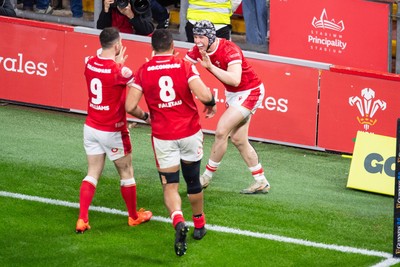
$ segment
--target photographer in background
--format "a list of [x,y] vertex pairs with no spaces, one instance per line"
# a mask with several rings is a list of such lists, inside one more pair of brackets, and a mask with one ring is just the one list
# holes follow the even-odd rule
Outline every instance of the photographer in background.
[[16,13],[13,8],[13,6],[10,1],[11,0],[0,0],[0,14],[1,16],[16,17]]
[[144,35],[146,36],[151,34],[154,30],[154,26],[152,22],[152,15],[149,0],[104,0],[102,10],[97,21],[97,28],[102,29],[112,26],[118,28],[120,32],[124,33],[133,34]]

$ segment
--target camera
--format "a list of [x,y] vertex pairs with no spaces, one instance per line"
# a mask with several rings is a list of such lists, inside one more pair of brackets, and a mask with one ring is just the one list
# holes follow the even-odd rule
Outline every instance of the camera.
[[122,9],[127,7],[129,3],[129,0],[114,0],[114,3],[110,5],[113,7],[118,7]]
[[133,9],[136,14],[143,14],[147,12],[150,8],[150,1],[148,0],[135,0],[133,4]]
[[[148,0],[134,0],[133,3],[134,4],[131,4],[133,11],[137,14],[143,14],[147,12],[150,8],[150,1]],[[129,5],[130,1],[131,0],[114,0],[114,3],[110,5],[113,7],[118,7],[121,9],[125,8]]]

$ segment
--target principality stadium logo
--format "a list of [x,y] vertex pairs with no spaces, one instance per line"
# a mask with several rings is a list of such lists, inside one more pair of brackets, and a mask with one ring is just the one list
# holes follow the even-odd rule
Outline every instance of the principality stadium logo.
[[326,9],[324,8],[319,18],[319,20],[315,15],[311,22],[312,29],[311,29],[307,39],[311,50],[316,51],[328,53],[340,54],[344,52],[347,46],[347,42],[343,39],[343,31],[345,30],[345,26],[343,20],[336,22],[335,19],[329,19],[327,13]]
[[313,18],[312,23],[312,24],[315,28],[328,29],[335,31],[342,32],[345,28],[343,20],[342,20],[337,23],[336,24],[334,19],[330,20],[328,18],[326,10],[327,9],[323,9],[322,13],[319,20],[315,17]]
[[373,118],[377,111],[386,109],[386,102],[379,99],[374,100],[375,96],[375,91],[370,88],[365,88],[361,90],[361,98],[357,96],[353,96],[349,98],[349,102],[350,106],[356,106],[361,115],[356,117],[360,124],[362,124],[365,130],[368,130],[370,126],[374,126],[378,120]]

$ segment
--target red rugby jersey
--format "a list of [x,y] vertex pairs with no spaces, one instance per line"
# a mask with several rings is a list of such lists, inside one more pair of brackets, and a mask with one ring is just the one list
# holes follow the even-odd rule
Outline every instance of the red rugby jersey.
[[87,83],[88,95],[88,115],[86,119],[86,124],[89,126],[99,130],[112,132],[116,131],[120,131],[127,127],[126,113],[125,109],[126,89],[126,85],[130,82],[132,82],[133,74],[129,68],[117,63],[112,59],[101,58],[100,56],[96,56],[89,59],[86,65],[85,71],[85,75]]
[[140,67],[135,76],[134,85],[137,89],[142,91],[149,109],[151,118],[152,133],[154,137],[164,140],[174,140],[184,138],[193,135],[201,129],[197,107],[194,100],[194,97],[189,87],[188,83],[193,79],[199,78],[199,74],[195,66],[188,62],[177,58],[173,55],[155,55],[151,60]]
[[[262,83],[258,76],[253,69],[244,56],[242,50],[234,43],[223,38],[217,38],[217,48],[212,52],[208,54],[213,65],[226,71],[230,64],[238,63],[242,63],[242,74],[241,81],[238,87],[234,87],[223,83],[227,91],[232,92],[238,92],[247,90],[252,89],[257,87]],[[197,58],[202,59],[201,55],[197,46],[195,46],[188,51],[185,57],[187,59],[193,63],[197,63]]]

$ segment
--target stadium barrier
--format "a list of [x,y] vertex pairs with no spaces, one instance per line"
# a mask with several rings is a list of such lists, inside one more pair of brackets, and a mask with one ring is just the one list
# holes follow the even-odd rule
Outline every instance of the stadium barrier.
[[[400,96],[398,75],[337,66],[331,64],[244,51],[245,55],[258,73],[265,84],[266,94],[261,106],[255,114],[249,134],[249,139],[317,150],[329,150],[347,153],[352,153],[357,132],[362,131],[394,137],[396,132],[393,124],[399,113],[400,106],[396,101]],[[87,98],[86,83],[84,77],[84,62],[86,57],[94,55],[99,47],[98,36],[99,30],[81,27],[74,27],[15,18],[0,17],[0,26],[4,37],[0,41],[0,100],[48,107],[82,113],[86,112]],[[135,70],[151,56],[150,37],[122,34],[124,44],[127,48],[127,65]],[[204,132],[213,133],[219,117],[225,107],[224,88],[212,75],[199,66],[199,70],[203,79],[215,94],[219,111],[215,118],[207,119],[201,116]],[[175,49],[182,58],[193,44],[175,41]],[[145,107],[143,99],[140,104]]]

